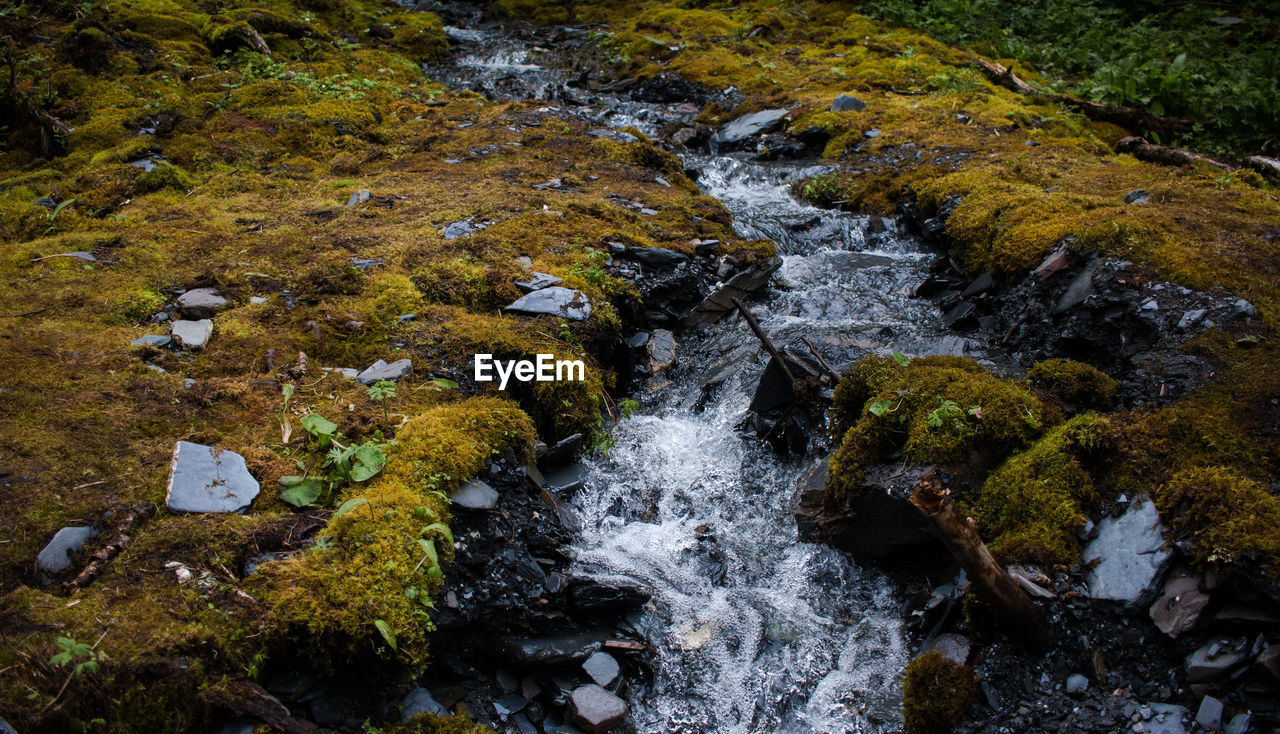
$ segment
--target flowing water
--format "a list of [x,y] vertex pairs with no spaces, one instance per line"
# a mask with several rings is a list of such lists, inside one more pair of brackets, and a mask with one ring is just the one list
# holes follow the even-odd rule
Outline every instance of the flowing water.
[[[653,677],[631,693],[632,716],[640,732],[871,732],[899,727],[899,675],[908,659],[896,590],[886,578],[826,546],[799,542],[790,504],[800,467],[739,430],[767,357],[741,318],[734,316],[680,343],[679,364],[638,396],[639,410],[614,428],[615,445],[607,456],[591,458],[587,483],[572,500],[584,527],[574,545],[577,570],[606,580],[639,583],[652,593],[652,600],[631,622],[651,646]],[[770,290],[752,307],[764,329],[779,346],[807,337],[840,367],[865,354],[896,349],[908,354],[965,353],[971,345],[945,331],[933,305],[910,297],[910,287],[924,276],[928,256],[917,242],[896,232],[894,223],[819,209],[797,202],[788,191],[791,181],[827,169],[816,163],[757,164],[740,155],[685,156],[685,166],[699,171],[698,184],[732,211],[739,235],[774,240],[785,261]],[[566,102],[563,74],[537,64],[537,52],[509,37],[490,32],[450,30],[454,43],[463,47],[452,69],[432,70],[448,82],[497,97]],[[664,121],[690,115],[687,109],[598,96],[586,104],[564,104],[564,111],[614,128],[633,125],[650,134]]]

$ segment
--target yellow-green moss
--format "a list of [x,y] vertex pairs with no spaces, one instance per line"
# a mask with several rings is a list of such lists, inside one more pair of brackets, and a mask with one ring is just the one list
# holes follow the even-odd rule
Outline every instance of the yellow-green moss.
[[977,678],[972,669],[949,660],[936,650],[915,658],[907,665],[903,687],[903,702],[904,734],[945,734],[959,723],[977,691]]
[[1023,386],[998,379],[968,357],[921,357],[902,364],[874,356],[854,366],[837,387],[836,425],[849,426],[830,462],[830,486],[838,497],[857,490],[867,467],[901,450],[903,459],[912,464],[952,464],[968,460],[972,449],[999,456],[1028,444],[1056,415]]
[[134,180],[134,189],[140,194],[150,193],[166,189],[171,189],[182,192],[186,192],[195,186],[195,182],[187,172],[180,167],[166,163],[158,163],[152,169],[141,174]]
[[1050,359],[1038,363],[1032,367],[1028,374],[1028,381],[1031,385],[1044,391],[1078,410],[1107,410],[1114,405],[1118,382],[1096,368],[1086,364],[1067,359]]
[[462,715],[453,715],[445,716],[433,714],[424,714],[415,717],[406,722],[378,727],[378,731],[388,734],[493,734],[493,730]]
[[1243,578],[1246,566],[1260,567],[1272,581],[1280,580],[1280,500],[1263,485],[1229,468],[1207,467],[1186,470],[1177,474],[1155,494],[1155,501],[1161,516],[1177,536],[1190,540],[1198,563],[1228,578]]
[[1111,426],[1105,418],[1089,414],[1079,416],[1051,429],[1027,450],[1013,456],[987,478],[979,496],[975,514],[992,553],[1005,562],[1031,562],[1043,564],[1073,564],[1079,553],[1077,535],[1097,494],[1089,469],[1097,464],[1113,440]]

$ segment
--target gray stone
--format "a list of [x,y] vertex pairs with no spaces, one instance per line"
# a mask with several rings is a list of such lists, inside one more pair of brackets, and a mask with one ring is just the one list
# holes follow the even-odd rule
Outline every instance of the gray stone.
[[834,112],[851,111],[859,112],[866,108],[866,103],[855,97],[845,94],[839,94],[833,101],[830,107],[830,111]]
[[528,294],[509,305],[504,310],[535,315],[550,315],[573,320],[586,320],[592,311],[586,295],[580,291],[558,286],[552,286]]
[[525,666],[556,665],[571,663],[581,663],[600,648],[604,641],[611,636],[610,632],[602,631],[550,637],[530,638],[508,638],[496,641],[495,646],[497,653],[514,664]]
[[456,239],[471,234],[479,228],[469,220],[460,220],[452,223],[446,226],[442,234],[446,240]]
[[1212,696],[1205,696],[1201,701],[1195,720],[1203,728],[1208,731],[1216,731],[1221,728],[1224,709],[1223,703]]
[[371,191],[367,190],[358,190],[351,195],[346,205],[349,207],[368,202],[371,197]]
[[1093,275],[1102,262],[1096,258],[1089,262],[1079,274],[1074,278],[1060,297],[1053,309],[1053,313],[1057,314],[1071,309],[1081,304],[1094,292],[1093,283]]
[[626,704],[622,699],[597,685],[589,684],[576,689],[570,694],[569,703],[574,723],[590,734],[601,734],[610,731],[620,725],[626,716],[628,709]]
[[56,575],[68,567],[71,561],[70,555],[79,550],[90,539],[96,534],[91,527],[83,526],[70,526],[59,529],[49,542],[39,553],[36,558],[36,567],[47,576],[51,577]]
[[1092,598],[1121,602],[1131,606],[1149,602],[1153,585],[1164,570],[1171,558],[1171,552],[1166,548],[1161,525],[1154,505],[1145,496],[1134,501],[1120,518],[1108,517],[1098,523],[1097,536],[1084,550],[1083,559],[1086,564],[1098,561],[1088,572],[1087,580]]
[[1170,704],[1152,703],[1147,706],[1151,709],[1152,717],[1142,722],[1143,734],[1188,734],[1188,730],[1184,723],[1187,717],[1187,711],[1184,707]]
[[168,346],[173,340],[171,336],[162,335],[148,334],[136,339],[131,342],[131,346],[142,346],[146,345],[161,348]]
[[1139,189],[1130,192],[1124,196],[1123,201],[1127,204],[1141,204],[1150,202],[1150,197],[1147,191]]
[[416,716],[424,714],[449,715],[447,709],[436,700],[426,688],[418,687],[408,691],[401,704],[401,721],[407,721]]
[[601,651],[594,653],[582,664],[582,668],[593,681],[601,686],[607,686],[617,679],[620,672],[620,667],[616,659],[608,653]]
[[656,329],[653,333],[646,346],[648,361],[647,366],[650,374],[657,376],[675,364],[677,355],[676,350],[677,344],[671,331],[664,329]]
[[488,484],[478,480],[473,480],[464,484],[449,497],[455,505],[471,509],[492,509],[496,504],[500,494]]
[[356,380],[361,371],[352,368],[326,367],[322,370],[336,373],[347,379]]
[[870,129],[863,133],[864,137],[871,139],[877,138],[882,132],[878,129]]
[[259,296],[252,296],[249,300],[251,304],[258,305],[262,304],[267,303],[269,299],[267,297]]
[[213,329],[212,321],[208,319],[203,319],[197,321],[183,320],[175,321],[171,327],[171,334],[181,348],[187,350],[199,350],[204,348],[211,337]]
[[530,278],[515,281],[516,286],[526,293],[529,293],[558,285],[564,281],[560,278],[549,274],[533,271]]
[[739,117],[726,125],[712,137],[712,144],[713,148],[719,145],[737,143],[749,137],[770,132],[779,128],[788,113],[787,109],[769,109]]
[[1208,313],[1206,309],[1195,309],[1187,311],[1179,321],[1177,325],[1179,329],[1188,329],[1193,327],[1197,324],[1201,322]]
[[991,272],[985,272],[971,282],[961,294],[962,298],[967,299],[981,294],[994,289],[994,280]]
[[178,297],[177,302],[178,309],[184,317],[190,320],[208,319],[213,317],[216,313],[229,305],[229,301],[214,288],[197,288],[187,291]]
[[499,716],[503,718],[522,711],[529,703],[529,700],[519,695],[510,695],[494,702],[495,709]]
[[1210,596],[1200,589],[1199,579],[1189,576],[1179,576],[1166,583],[1161,595],[1151,607],[1149,611],[1150,616],[1160,630],[1174,639],[1193,628],[1210,601]]
[[657,268],[670,268],[688,261],[689,259],[687,255],[662,248],[652,248],[632,247],[627,249],[626,256],[650,267]]
[[639,142],[639,138],[634,135],[619,130],[607,129],[596,129],[588,132],[587,134],[592,137],[611,140],[623,143]]
[[1073,695],[1086,692],[1089,686],[1089,682],[1088,678],[1080,674],[1073,674],[1068,677],[1065,684],[1065,689],[1066,693]]
[[931,640],[920,651],[921,655],[934,651],[938,652],[945,658],[959,665],[966,664],[970,649],[970,640],[963,635],[952,633],[943,633]]
[[1187,680],[1192,683],[1212,682],[1222,679],[1247,662],[1248,656],[1244,650],[1238,650],[1231,639],[1220,637],[1208,642],[1186,658]]
[[1235,715],[1226,725],[1223,729],[1223,734],[1247,734],[1250,730],[1252,722],[1252,713],[1247,711]]
[[168,484],[166,503],[172,512],[239,512],[247,508],[260,491],[259,482],[248,472],[244,458],[235,452],[179,440],[175,445]]
[[565,494],[572,493],[583,487],[587,474],[587,468],[582,463],[575,463],[547,472],[545,476],[545,488]]
[[714,323],[731,311],[736,310],[731,299],[744,297],[758,290],[767,283],[772,275],[782,264],[782,257],[774,256],[763,262],[755,264],[740,272],[719,288],[704,299],[691,313],[686,319],[685,326],[690,327],[705,323]]
[[666,188],[671,188],[671,184],[668,181],[661,177],[655,177],[654,181],[660,185]]
[[381,380],[398,381],[413,373],[412,361],[408,358],[404,358],[388,364],[383,360],[379,360],[356,376],[356,381],[363,385],[371,385]]

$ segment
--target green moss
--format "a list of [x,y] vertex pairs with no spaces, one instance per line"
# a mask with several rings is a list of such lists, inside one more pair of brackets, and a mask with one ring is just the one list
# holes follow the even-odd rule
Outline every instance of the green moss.
[[1090,469],[1098,465],[1114,439],[1110,423],[1104,418],[1089,414],[1074,418],[1050,430],[1027,450],[1013,456],[987,478],[978,500],[975,514],[992,553],[1003,562],[1033,562],[1047,565],[1074,563],[1079,553],[1077,534],[1087,518],[1087,512],[1098,496]]
[[158,163],[151,170],[142,173],[134,181],[134,188],[140,195],[168,189],[185,192],[193,188],[195,183],[191,176],[181,167],[167,163]]
[[959,723],[977,691],[977,677],[969,667],[951,661],[935,650],[915,658],[907,665],[903,687],[903,704],[904,734],[945,734]]
[[952,464],[967,461],[974,450],[1001,457],[1029,443],[1056,415],[1025,388],[990,375],[971,359],[946,356],[917,358],[904,365],[873,356],[854,366],[837,388],[836,425],[848,426],[830,463],[830,486],[839,498],[857,489],[869,465],[886,460],[899,450],[904,460],[913,464]]
[[1029,371],[1027,380],[1032,386],[1042,390],[1078,410],[1107,410],[1114,405],[1118,382],[1090,365],[1066,359],[1050,359],[1038,363]]
[[393,37],[396,44],[415,59],[424,60],[436,60],[448,53],[448,46],[443,26],[439,18],[433,14],[422,12],[395,14],[387,19],[393,30]]
[[1232,469],[1221,467],[1206,467],[1179,472],[1155,494],[1155,501],[1162,518],[1179,538],[1190,540],[1198,563],[1226,578],[1242,580],[1248,577],[1250,567],[1261,568],[1272,583],[1280,579],[1280,500],[1262,484]]
[[385,734],[493,734],[491,729],[462,715],[455,715],[445,716],[433,714],[423,714],[401,724],[380,727],[377,729]]

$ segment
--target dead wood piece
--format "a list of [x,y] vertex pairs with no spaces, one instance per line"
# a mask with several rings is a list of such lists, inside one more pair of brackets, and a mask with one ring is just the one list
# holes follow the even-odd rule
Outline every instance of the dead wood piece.
[[737,297],[731,297],[732,302],[742,315],[755,335],[782,370],[790,384],[794,388],[797,380],[789,368],[787,363],[743,303]]
[[1162,164],[1180,166],[1203,162],[1227,172],[1234,170],[1231,166],[1186,150],[1159,145],[1151,144],[1141,137],[1135,136],[1129,136],[1120,140],[1117,144],[1117,150],[1130,153],[1140,160]]
[[321,728],[308,721],[292,717],[284,705],[260,686],[249,681],[239,680],[232,682],[223,689],[211,687],[205,690],[204,695],[211,704],[262,723],[283,734],[320,734]]

